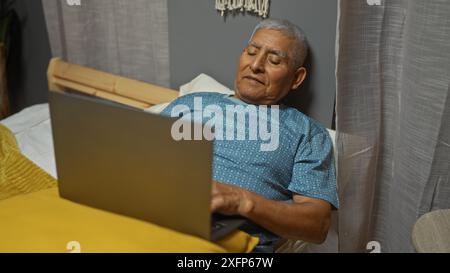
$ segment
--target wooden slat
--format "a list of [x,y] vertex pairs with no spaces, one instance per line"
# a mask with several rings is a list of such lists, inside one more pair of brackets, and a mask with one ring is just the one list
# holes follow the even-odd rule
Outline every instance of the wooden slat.
[[62,91],[60,86],[59,86],[55,83],[55,79],[54,75],[55,71],[57,65],[60,60],[59,58],[52,58],[50,61],[49,66],[47,71],[47,75],[48,83],[49,90],[56,91]]
[[151,105],[144,102],[139,101],[127,98],[122,96],[107,92],[95,89],[91,87],[85,86],[65,80],[60,79],[56,78],[54,82],[56,85],[64,86],[78,92],[87,94],[110,100],[116,102],[140,109],[144,109],[150,107]]
[[55,69],[53,75],[56,77],[84,85],[100,90],[107,91],[113,93],[116,79],[117,76],[108,73],[85,67],[79,65],[71,64],[60,61],[56,63]]
[[53,83],[58,86],[63,86],[70,89],[84,93],[91,95],[95,95],[95,94],[98,90],[94,88],[77,83],[62,79],[56,78],[54,78]]
[[78,91],[96,96],[98,95],[119,102],[121,101],[128,105],[133,105],[140,108],[145,108],[153,105],[172,101],[178,96],[178,92],[171,89],[119,76],[78,65],[68,63],[63,61],[58,58],[53,58],[50,62],[47,74],[50,90],[63,91],[69,88]]
[[152,105],[147,104],[134,100],[130,99],[114,94],[107,92],[101,91],[97,91],[95,95],[95,96],[113,101],[119,103],[127,105],[133,107],[141,109],[145,109],[151,106]]
[[178,92],[170,89],[150,84],[143,83],[135,80],[129,79],[122,77],[118,77],[115,88],[114,89],[115,93],[125,96],[129,98],[133,98],[142,101],[152,104],[158,104],[168,102],[173,100],[178,97]]

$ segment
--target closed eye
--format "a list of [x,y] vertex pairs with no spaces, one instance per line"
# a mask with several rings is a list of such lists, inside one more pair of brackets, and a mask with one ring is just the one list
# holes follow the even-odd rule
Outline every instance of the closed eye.
[[270,63],[274,65],[278,65],[280,64],[282,60],[279,57],[275,56],[270,56],[268,59]]
[[257,49],[253,47],[249,46],[251,47],[246,48],[248,49],[246,50],[248,55],[253,56],[257,54]]
[[281,62],[278,60],[269,59],[269,62],[274,65],[279,65]]

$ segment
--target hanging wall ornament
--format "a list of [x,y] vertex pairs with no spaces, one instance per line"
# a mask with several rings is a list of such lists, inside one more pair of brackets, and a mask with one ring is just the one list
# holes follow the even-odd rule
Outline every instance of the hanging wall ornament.
[[216,9],[221,12],[221,15],[224,16],[227,11],[232,11],[239,10],[242,12],[246,11],[248,12],[252,12],[256,13],[264,18],[268,17],[269,9],[269,4],[270,0],[216,0]]

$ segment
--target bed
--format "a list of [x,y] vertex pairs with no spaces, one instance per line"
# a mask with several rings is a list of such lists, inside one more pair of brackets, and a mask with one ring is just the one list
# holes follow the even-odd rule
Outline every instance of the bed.
[[[231,94],[235,92],[207,75],[201,74],[181,87],[178,91],[110,74],[100,71],[68,63],[56,58],[51,60],[48,70],[48,82],[51,90],[63,92],[68,89],[74,90],[114,101],[154,113],[159,113],[175,98],[191,93],[207,90],[215,90],[220,93]],[[14,136],[21,153],[28,159],[53,178],[57,178],[53,148],[50,118],[48,104],[40,104],[29,107],[10,117],[0,121]],[[175,238],[179,241],[187,240],[187,243],[176,244],[172,246],[163,240],[152,241],[157,247],[153,246],[149,248],[133,241],[117,240],[115,246],[102,242],[84,248],[85,251],[94,252],[125,252],[129,251],[160,252],[249,252],[254,246],[256,241],[247,234],[239,234],[218,246],[176,233],[169,231],[165,233],[158,230],[163,238]],[[20,199],[25,196],[12,197],[14,209],[28,202],[47,202],[49,206],[56,200],[61,203],[55,190],[47,189],[36,193],[28,194],[26,198],[31,197],[33,201]],[[29,241],[22,244],[22,248],[16,247],[11,251],[62,252],[72,251],[71,247],[65,248],[51,244],[48,248],[29,245]],[[305,248],[306,244],[300,241],[287,240],[278,248],[278,252],[300,252]],[[94,211],[90,214],[84,216],[102,219],[110,225],[117,225],[117,215],[105,215],[106,212]],[[39,228],[33,236],[41,238],[44,231],[48,237],[54,236],[55,231],[47,226]],[[76,208],[78,213],[87,211],[74,204],[58,203],[58,206],[65,208],[69,211]],[[135,230],[141,230],[140,223],[124,221],[129,219],[119,219],[126,222],[125,224],[119,221],[124,226],[130,225]],[[123,234],[123,229],[117,233],[111,232],[107,237],[109,241],[116,240],[117,234]],[[140,232],[141,236],[154,232],[158,227],[147,228],[144,232]],[[47,217],[64,217],[64,212],[60,211]],[[61,241],[70,243],[77,242],[62,236]],[[92,239],[92,233],[76,236]],[[2,205],[6,201],[0,201],[0,216],[2,216]],[[58,222],[61,229],[71,228]],[[99,232],[105,228],[100,225],[95,227]],[[330,131],[330,133],[334,142],[334,131]],[[11,214],[7,215],[3,216],[12,218]],[[43,193],[44,197],[36,196]],[[10,225],[11,230],[16,228]],[[36,217],[42,217],[39,213]]]

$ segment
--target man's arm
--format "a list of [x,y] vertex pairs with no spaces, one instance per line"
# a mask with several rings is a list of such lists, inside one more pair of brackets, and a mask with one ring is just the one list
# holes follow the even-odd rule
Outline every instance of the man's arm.
[[297,195],[293,195],[293,203],[289,203],[271,200],[236,186],[227,185],[213,181],[212,196],[212,211],[230,215],[241,215],[283,238],[292,239],[296,239],[319,244],[323,242],[327,236],[330,223],[331,206],[328,202],[318,199]]

